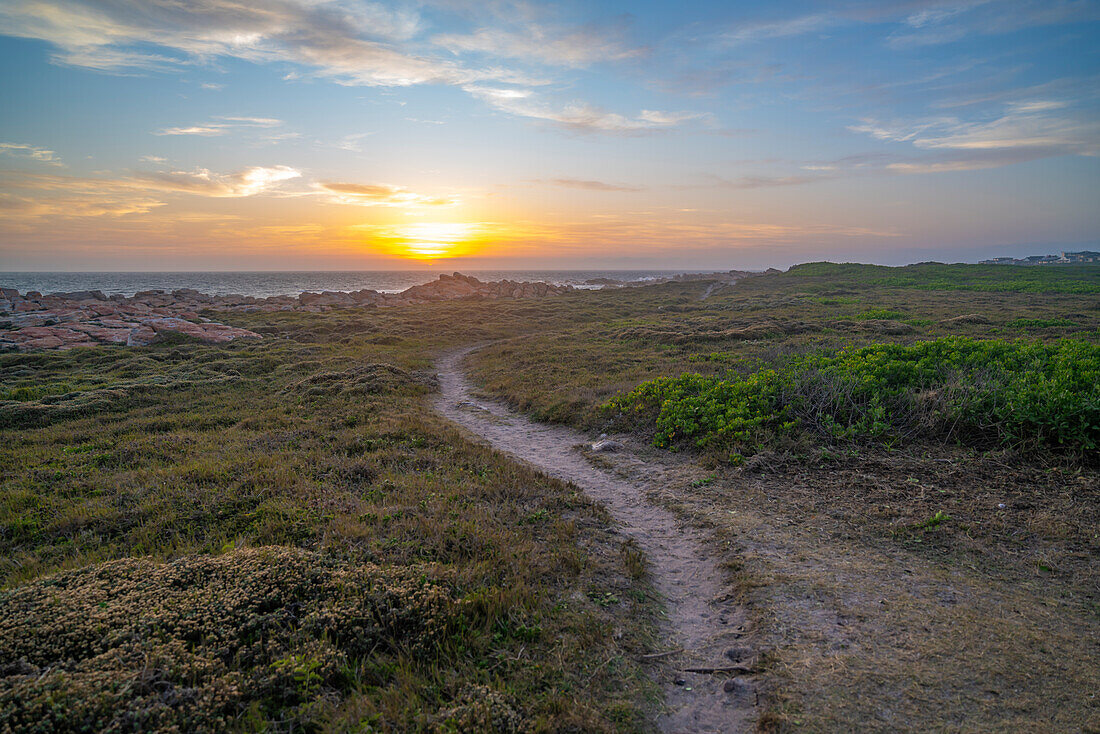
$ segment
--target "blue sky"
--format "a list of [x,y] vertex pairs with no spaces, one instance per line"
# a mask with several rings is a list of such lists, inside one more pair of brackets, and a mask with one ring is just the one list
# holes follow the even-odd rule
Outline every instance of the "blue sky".
[[354,2],[339,0],[230,1],[0,0],[0,76],[5,102],[0,112],[0,267],[7,269],[367,269],[449,265],[477,267],[760,267],[823,259],[897,263],[931,259],[955,261],[1095,246],[1100,232],[1100,2],[1007,0],[745,3]]

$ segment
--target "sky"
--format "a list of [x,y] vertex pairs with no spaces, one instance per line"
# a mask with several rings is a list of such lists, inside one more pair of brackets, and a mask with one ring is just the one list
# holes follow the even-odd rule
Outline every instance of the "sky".
[[819,260],[904,264],[1100,248],[1100,0],[848,0],[808,2],[526,2],[509,0],[389,2],[343,0],[0,0],[0,271],[279,270],[765,268]]

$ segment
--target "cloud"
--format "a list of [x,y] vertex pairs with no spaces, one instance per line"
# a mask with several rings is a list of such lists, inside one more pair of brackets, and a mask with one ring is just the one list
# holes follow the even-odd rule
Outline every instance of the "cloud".
[[1097,155],[1100,151],[1100,124],[1039,115],[1013,113],[987,123],[962,123],[944,130],[942,135],[917,138],[913,142],[917,147],[933,149],[962,149],[983,150],[1013,148],[1045,149],[1055,154]]
[[62,166],[63,164],[54,151],[30,145],[17,143],[0,143],[0,154],[12,157],[28,159],[57,166]]
[[[237,0],[206,0],[194,3],[148,2],[144,0],[12,0],[0,4],[0,25],[6,35],[43,40],[56,47],[51,59],[57,63],[120,73],[172,70],[226,56],[256,63],[291,63],[305,68],[288,72],[288,81],[311,75],[344,85],[387,87],[439,84],[471,89],[488,82],[540,87],[550,81],[504,66],[475,67],[415,50],[411,40],[422,30],[420,16],[411,10],[390,8],[373,2],[341,3],[318,0],[268,0],[262,3],[242,3]],[[593,28],[549,30],[531,24],[511,33],[488,31],[438,37],[455,50],[481,50],[499,57],[533,59],[565,66],[583,65],[601,59],[629,58],[640,53]],[[638,130],[668,126],[662,119],[628,118],[600,111],[585,103],[558,112],[514,105],[518,116],[551,120],[575,129]],[[212,136],[225,135],[225,124],[208,123],[165,128],[156,134]],[[147,46],[157,46],[170,55],[148,54]]]
[[342,138],[335,145],[336,148],[353,152],[362,152],[361,141],[367,137],[376,134],[372,131],[347,135]]
[[454,198],[430,196],[413,193],[404,188],[385,184],[364,184],[329,182],[322,182],[316,185],[322,193],[329,195],[330,202],[363,206],[403,207],[414,206],[430,206],[435,207],[452,206],[458,203]]
[[1100,7],[1090,0],[957,0],[953,2],[934,3],[932,7],[907,15],[903,29],[891,34],[887,40],[888,46],[900,50],[952,43],[974,34],[987,35],[1004,34],[1046,26],[1077,22],[1091,22],[1100,19]]
[[262,193],[285,181],[301,177],[301,172],[289,167],[280,165],[271,167],[253,166],[232,174],[221,175],[202,168],[188,173],[182,171],[137,173],[126,181],[139,187],[158,191],[193,194],[221,198],[234,198],[251,196]]
[[1032,151],[1035,155],[1030,158],[1063,155],[1100,156],[1100,123],[1090,117],[1077,115],[1066,109],[1070,103],[1060,100],[1030,100],[1008,103],[1000,116],[990,120],[965,121],[952,117],[940,117],[904,123],[883,124],[873,120],[864,120],[861,125],[850,126],[849,130],[868,134],[879,140],[910,143],[917,148],[929,150],[951,150],[990,151],[1015,149]]
[[1038,151],[1024,150],[1022,151],[995,151],[990,154],[976,154],[958,155],[918,160],[892,162],[884,166],[887,172],[905,174],[927,174],[983,170],[1036,160],[1047,156]]
[[584,102],[573,102],[557,109],[541,101],[529,90],[475,86],[466,86],[465,91],[486,102],[495,109],[512,115],[545,121],[573,131],[628,134],[651,132],[675,127],[684,122],[702,118],[698,113],[643,110],[633,118],[614,113]]
[[812,14],[778,21],[758,22],[741,24],[721,34],[720,39],[726,44],[731,45],[798,36],[822,31],[841,22],[839,18],[828,14]]
[[5,218],[25,223],[46,220],[52,222],[57,219],[87,217],[117,217],[148,212],[165,204],[160,199],[125,183],[115,181],[49,174],[38,174],[14,171],[0,171],[0,194],[5,212]]
[[515,31],[502,28],[482,28],[470,34],[441,34],[432,39],[435,44],[456,53],[471,52],[532,61],[548,65],[578,68],[601,62],[628,60],[648,54],[648,49],[627,46],[621,39],[620,29],[603,27],[553,28],[531,23]]
[[620,192],[636,192],[644,190],[644,187],[619,184],[614,184],[596,180],[588,180],[572,178],[556,178],[547,180],[546,182],[557,186],[595,191]]
[[218,136],[226,134],[228,130],[226,126],[204,125],[199,126],[177,127],[165,128],[153,134],[164,136],[186,135],[207,136]]
[[285,166],[253,166],[231,174],[218,174],[202,168],[189,172],[178,171],[140,172],[116,179],[38,174],[15,171],[0,171],[0,195],[9,214],[21,220],[33,220],[81,217],[117,217],[147,213],[166,204],[162,194],[179,194],[218,198],[235,198],[253,196],[273,191],[283,182],[300,177],[299,171]]
[[[159,71],[223,56],[258,62],[291,62],[314,68],[315,73],[342,83],[375,86],[405,86],[432,82],[462,84],[496,76],[491,72],[470,71],[448,61],[396,51],[390,44],[408,40],[420,29],[420,18],[409,10],[389,9],[378,3],[343,4],[305,0],[269,0],[263,3],[241,3],[234,0],[206,0],[200,3],[152,3],[141,0],[70,0],[64,4],[37,0],[13,0],[0,6],[0,19],[7,35],[43,40],[55,45],[54,62],[106,71]],[[160,46],[178,56],[151,55],[138,50],[149,44]]]
[[213,121],[190,126],[169,127],[153,133],[162,136],[191,135],[200,136],[219,136],[227,134],[241,128],[272,128],[284,124],[281,120],[273,118],[247,117],[220,117]]
[[[761,175],[745,176],[734,179],[730,179],[713,174],[707,174],[705,183],[679,185],[674,188],[681,189],[722,188],[737,190],[746,190],[775,187],[795,186],[813,183],[831,178],[833,176],[823,174],[809,175],[765,176]],[[820,166],[816,168],[803,167],[804,170],[835,170],[834,167]]]

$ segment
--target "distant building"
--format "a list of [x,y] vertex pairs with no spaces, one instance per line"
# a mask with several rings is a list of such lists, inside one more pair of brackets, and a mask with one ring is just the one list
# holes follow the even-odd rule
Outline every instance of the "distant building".
[[1100,252],[1089,251],[1069,252],[1062,251],[1059,255],[1034,255],[1023,258],[999,257],[980,261],[980,264],[997,265],[1052,265],[1069,264],[1100,263]]

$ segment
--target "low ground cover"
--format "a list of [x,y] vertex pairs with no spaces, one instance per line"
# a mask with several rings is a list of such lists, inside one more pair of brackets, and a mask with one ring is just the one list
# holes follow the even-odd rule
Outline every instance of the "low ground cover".
[[[607,527],[608,517],[570,488],[470,442],[431,412],[434,360],[442,349],[486,342],[469,364],[481,387],[534,415],[600,432],[611,425],[599,406],[649,381],[696,373],[705,381],[735,381],[813,359],[808,375],[835,373],[844,385],[868,375],[917,407],[956,395],[981,400],[961,380],[949,390],[916,389],[904,378],[925,343],[973,350],[972,367],[1001,348],[1007,365],[988,382],[1004,413],[990,442],[887,417],[879,434],[871,397],[836,426],[860,435],[839,439],[826,430],[810,445],[765,444],[741,466],[694,464],[694,453],[647,449],[699,473],[671,499],[746,560],[734,573],[765,650],[765,673],[776,680],[765,721],[780,727],[838,731],[867,721],[951,729],[971,715],[988,727],[1028,728],[1048,714],[1064,726],[1090,726],[1087,692],[1095,690],[1096,654],[1078,643],[1097,628],[1100,484],[1094,467],[1080,460],[1095,424],[1058,422],[1058,387],[1087,385],[1087,372],[1046,371],[1066,359],[1092,360],[1100,334],[1093,270],[881,268],[831,265],[754,278],[706,294],[706,282],[578,293],[537,302],[455,302],[406,308],[233,315],[222,320],[264,334],[264,342],[213,347],[188,343],[0,356],[0,693],[9,716],[39,716],[51,700],[51,726],[79,719],[100,730],[132,722],[199,729],[228,715],[238,729],[418,730],[526,726],[539,730],[644,731],[653,691],[638,659],[652,649],[653,611],[638,560]],[[423,587],[440,605],[442,626],[419,651],[420,627],[386,627],[384,609],[421,609],[411,599]],[[250,577],[283,579],[295,598],[255,617],[236,616],[232,600],[264,601]],[[355,614],[378,630],[378,645],[366,653],[345,643],[339,621]],[[337,614],[308,588],[362,578]],[[169,608],[204,608],[194,640]],[[770,528],[798,534],[790,546],[762,546]],[[45,648],[59,619],[70,633],[63,651]],[[914,588],[905,605],[883,602],[903,581]],[[991,638],[987,616],[1010,607],[1018,614],[998,620]],[[655,423],[638,421],[635,439],[651,439]],[[806,631],[824,620],[832,627],[822,642]],[[1034,675],[1057,683],[1057,695],[1046,695]],[[845,688],[843,678],[865,685],[860,696]],[[827,614],[810,605],[836,597]],[[976,688],[975,679],[994,676],[998,684]],[[1016,408],[1039,406],[1039,421]],[[214,589],[187,579],[218,578]]]
[[639,663],[654,624],[648,587],[627,569],[605,513],[570,488],[469,442],[431,410],[433,350],[508,332],[525,306],[516,302],[475,320],[476,303],[447,309],[414,308],[377,317],[368,311],[241,316],[267,333],[264,342],[216,347],[180,341],[143,348],[94,348],[62,353],[0,356],[0,436],[0,730],[321,730],[641,730],[654,692]]
[[[705,289],[668,288],[662,308],[548,329],[500,341],[474,355],[470,365],[485,390],[540,418],[598,431],[627,430],[619,439],[660,462],[683,468],[685,479],[665,487],[660,499],[715,532],[717,544],[732,551],[740,594],[754,614],[754,641],[765,657],[776,688],[764,725],[780,730],[838,731],[855,730],[1100,730],[1100,714],[1090,693],[1099,685],[1100,650],[1087,641],[1099,635],[1100,476],[1089,457],[1095,454],[1095,357],[1100,334],[1097,270],[924,265],[898,269],[824,264],[742,281],[699,300]],[[679,382],[707,388],[720,383],[756,385],[741,397],[750,417],[769,416],[768,428],[751,426],[745,461],[731,465],[732,443],[699,448],[698,415],[691,437],[672,431],[683,452],[652,448],[660,406],[656,398],[629,422],[600,408],[641,386]],[[781,383],[762,376],[802,363],[792,396],[827,409],[783,430]]]

